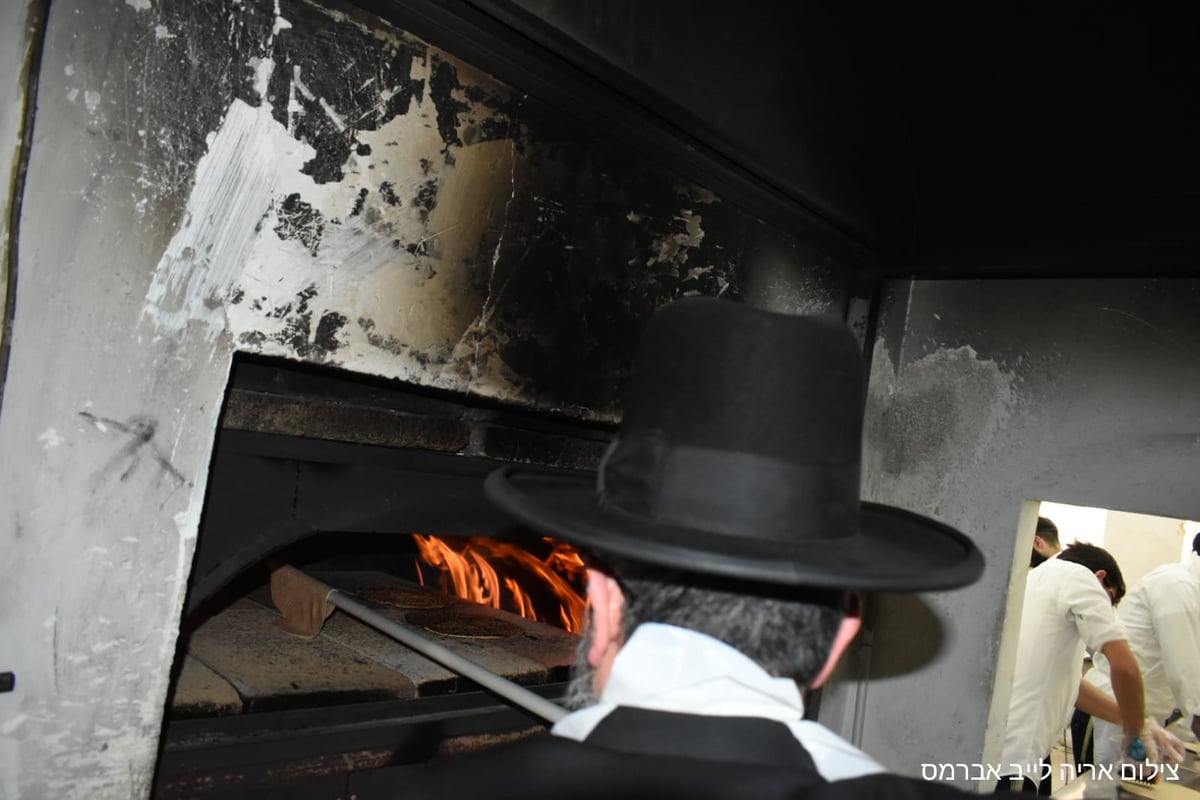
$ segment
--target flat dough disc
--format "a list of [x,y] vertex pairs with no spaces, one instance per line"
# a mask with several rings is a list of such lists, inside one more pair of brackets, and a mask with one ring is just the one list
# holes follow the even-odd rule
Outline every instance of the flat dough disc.
[[432,632],[452,637],[476,639],[497,639],[506,638],[520,634],[523,629],[514,623],[494,617],[474,614],[459,609],[451,611],[423,611],[407,614],[405,618],[408,623],[419,626]]
[[358,598],[364,601],[376,604],[408,609],[432,609],[445,608],[450,604],[447,599],[427,590],[405,587],[379,587],[365,589],[357,592]]

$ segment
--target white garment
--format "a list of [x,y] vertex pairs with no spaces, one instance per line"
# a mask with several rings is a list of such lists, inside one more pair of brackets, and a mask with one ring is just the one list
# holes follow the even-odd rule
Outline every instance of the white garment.
[[[1188,562],[1159,566],[1142,578],[1120,605],[1117,614],[1128,635],[1129,643],[1141,669],[1145,690],[1146,715],[1161,724],[1174,709],[1179,708],[1189,722],[1192,715],[1200,715],[1200,558],[1191,555]],[[1114,763],[1119,759],[1120,726],[1096,718],[1094,729],[1097,763]],[[1109,662],[1098,653],[1085,678],[1113,698]]]
[[1108,596],[1095,574],[1084,566],[1059,559],[1051,559],[1029,571],[1027,576],[1011,698],[1001,767],[1006,774],[1020,774],[1037,782],[1040,775],[1038,765],[1069,722],[1078,692],[1084,647],[1099,651],[1108,642],[1126,638]]
[[674,626],[647,623],[640,625],[616,656],[599,703],[567,715],[552,727],[552,734],[583,741],[600,722],[618,706],[709,716],[765,718],[785,723],[812,758],[818,771],[828,782],[886,771],[884,767],[819,723],[803,720],[804,707],[800,690],[792,679],[773,677],[742,653],[707,635]]

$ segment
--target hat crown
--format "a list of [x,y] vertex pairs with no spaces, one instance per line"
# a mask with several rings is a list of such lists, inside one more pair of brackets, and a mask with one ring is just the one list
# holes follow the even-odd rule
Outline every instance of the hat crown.
[[693,298],[662,307],[651,319],[640,342],[621,427],[622,435],[645,431],[659,432],[675,444],[758,454],[796,463],[832,465],[857,464],[861,457],[861,430],[864,396],[864,369],[857,341],[844,323],[834,317],[789,315],[754,309],[711,298]]
[[599,503],[657,522],[746,539],[780,541],[853,536],[858,527],[863,377],[858,345],[844,324],[831,318],[792,316],[746,308],[722,301],[699,297],[660,309],[643,335],[621,429],[597,475]]

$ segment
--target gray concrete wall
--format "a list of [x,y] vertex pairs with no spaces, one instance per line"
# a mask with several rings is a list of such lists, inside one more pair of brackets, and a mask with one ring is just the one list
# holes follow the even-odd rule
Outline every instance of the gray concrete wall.
[[[143,797],[148,790],[182,605],[205,494],[209,459],[232,356],[239,350],[340,367],[582,419],[615,419],[629,355],[645,317],[659,304],[691,292],[737,297],[783,309],[838,312],[846,300],[835,270],[701,187],[594,141],[538,104],[445,53],[350,8],[327,10],[300,0],[55,0],[48,24],[19,244],[20,268],[11,363],[0,422],[1,669],[16,671],[17,691],[0,696],[0,798]],[[2,26],[6,65],[19,28]]]
[[[1031,501],[1044,499],[1192,519],[1200,515],[1196,476],[1200,469],[1200,367],[1194,351],[1200,339],[1200,280],[1022,280],[1018,281],[922,281],[890,285],[883,304],[871,375],[865,446],[865,495],[871,500],[893,503],[938,518],[967,532],[981,547],[989,565],[980,583],[963,590],[913,598],[879,597],[861,730],[862,746],[895,769],[919,776],[922,763],[996,763],[1004,727],[1015,647],[1015,626],[1032,537]],[[834,723],[847,728],[844,706]]]

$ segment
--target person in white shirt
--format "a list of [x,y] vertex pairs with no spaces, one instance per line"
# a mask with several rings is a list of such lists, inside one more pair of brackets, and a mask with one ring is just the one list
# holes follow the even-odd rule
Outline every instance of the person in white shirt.
[[[1118,564],[1105,549],[1077,542],[1030,571],[1027,578],[1005,740],[1001,762],[1010,779],[1020,780],[1025,790],[1049,795],[1049,783],[1040,781],[1040,765],[1050,750],[1053,742],[1069,723],[1073,706],[1096,715],[1120,720],[1123,730],[1123,753],[1136,741],[1143,742],[1144,710],[1141,673],[1113,608],[1126,591]],[[1081,681],[1084,647],[1105,654],[1113,668],[1116,702]]]
[[[1160,566],[1144,576],[1130,592],[1117,614],[1127,634],[1131,648],[1140,665],[1144,680],[1146,714],[1159,725],[1175,710],[1190,718],[1192,733],[1200,739],[1200,533],[1193,539],[1193,551],[1186,562]],[[1119,762],[1119,730],[1110,722],[1098,718],[1094,724],[1095,757],[1098,764]],[[1112,697],[1111,665],[1103,655],[1098,655],[1084,679]]]
[[1031,556],[1030,567],[1035,567],[1058,554],[1062,549],[1060,542],[1058,529],[1055,523],[1047,517],[1038,516]]

